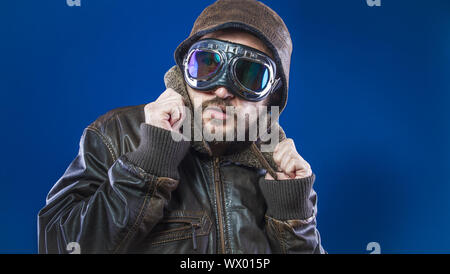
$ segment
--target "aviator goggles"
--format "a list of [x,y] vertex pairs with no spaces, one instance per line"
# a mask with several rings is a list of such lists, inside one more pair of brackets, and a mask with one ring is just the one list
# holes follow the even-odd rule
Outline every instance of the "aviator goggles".
[[262,100],[278,89],[281,84],[280,78],[276,78],[277,73],[275,62],[268,56],[264,53],[253,48],[239,44],[216,39],[204,39],[193,44],[190,48],[183,61],[184,75],[185,80],[190,87],[198,90],[207,92],[216,87],[221,86],[225,86],[234,94],[248,101],[258,101]]

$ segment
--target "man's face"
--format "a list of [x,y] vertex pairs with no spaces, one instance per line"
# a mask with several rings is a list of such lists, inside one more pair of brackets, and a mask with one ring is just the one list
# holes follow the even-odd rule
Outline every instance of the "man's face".
[[[189,85],[185,85],[196,113],[201,114],[204,132],[222,132],[224,137],[229,132],[236,132],[236,122],[238,117],[245,117],[247,113],[246,123],[245,127],[247,132],[249,127],[256,126],[257,118],[255,115],[249,115],[249,113],[253,113],[260,107],[267,105],[269,97],[261,101],[255,102],[247,101],[231,93],[226,87],[222,86],[217,87],[208,91],[202,91],[191,88]],[[261,40],[254,36],[246,32],[236,31],[228,31],[224,32],[220,31],[204,35],[201,39],[212,38],[223,40],[248,46],[261,51],[273,58],[272,54]],[[227,115],[224,111],[227,107],[231,107],[235,110],[235,115]]]

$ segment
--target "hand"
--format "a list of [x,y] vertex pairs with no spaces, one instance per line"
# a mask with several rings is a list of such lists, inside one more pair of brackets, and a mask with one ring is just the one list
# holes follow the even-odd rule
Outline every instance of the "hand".
[[186,116],[183,99],[181,95],[170,88],[167,88],[157,99],[157,100],[148,104],[144,107],[145,119],[145,123],[165,129],[179,132],[179,130]]
[[[295,179],[299,179],[308,177],[312,175],[312,171],[310,165],[301,157],[297,151],[293,140],[289,138],[279,143],[275,148],[273,155],[273,158],[278,167],[278,170],[277,174],[278,180]],[[267,172],[265,178],[267,180],[274,180],[274,178]]]

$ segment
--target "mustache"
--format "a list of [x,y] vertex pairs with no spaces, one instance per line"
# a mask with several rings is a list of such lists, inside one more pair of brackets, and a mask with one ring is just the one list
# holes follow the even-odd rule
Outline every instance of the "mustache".
[[218,97],[213,98],[213,99],[202,102],[201,107],[201,108],[203,112],[208,106],[212,105],[223,106],[224,108],[228,106],[233,106],[230,101],[230,99],[222,99]]

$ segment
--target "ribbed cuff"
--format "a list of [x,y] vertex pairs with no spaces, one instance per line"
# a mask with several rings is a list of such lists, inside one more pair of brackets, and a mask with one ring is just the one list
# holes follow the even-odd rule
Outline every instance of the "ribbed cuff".
[[140,125],[140,132],[141,138],[139,146],[135,151],[127,153],[126,155],[129,161],[149,173],[159,177],[169,177],[177,180],[179,179],[178,166],[186,154],[190,146],[190,142],[182,140],[180,141],[174,141],[171,134],[179,134],[158,127],[143,123]]
[[313,209],[314,205],[310,198],[312,188],[315,178],[314,174],[308,177],[300,179],[276,180],[266,180],[263,178],[259,181],[260,188],[267,204],[267,215],[279,220],[294,220],[298,219],[303,220],[310,218],[313,214]]

